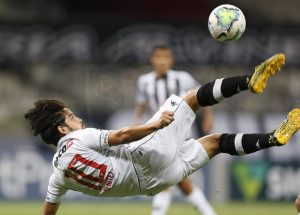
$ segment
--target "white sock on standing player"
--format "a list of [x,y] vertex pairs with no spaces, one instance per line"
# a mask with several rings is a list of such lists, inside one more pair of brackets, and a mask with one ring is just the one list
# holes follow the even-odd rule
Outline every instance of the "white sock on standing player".
[[204,215],[216,215],[216,213],[207,200],[202,191],[198,188],[196,188],[194,187],[192,192],[191,194],[187,196],[188,201],[196,208],[198,212],[202,213]]
[[153,197],[152,206],[152,211],[151,215],[166,215],[171,202],[172,194],[171,190],[166,190],[159,193]]

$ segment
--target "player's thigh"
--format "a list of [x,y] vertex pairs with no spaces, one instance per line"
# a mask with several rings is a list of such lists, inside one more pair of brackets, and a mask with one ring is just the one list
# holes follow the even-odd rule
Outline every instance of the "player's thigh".
[[179,153],[178,154],[177,159],[177,163],[179,166],[179,170],[178,174],[181,178],[180,181],[187,177],[200,168],[208,162],[210,158],[205,149],[199,142],[199,140],[191,139],[188,140],[181,144]]
[[[136,151],[138,148],[142,154],[147,155],[146,157],[151,158],[157,158],[150,163],[157,164],[160,166],[165,164],[168,165],[175,159],[179,150],[179,145],[183,143],[189,133],[195,118],[195,114],[194,113],[182,98],[174,95],[171,95],[157,113],[151,118],[149,122],[153,121],[158,119],[163,111],[174,111],[174,120],[171,124],[164,128],[159,130],[154,133],[149,135],[141,140],[134,142],[130,144],[131,151]],[[159,159],[162,158],[163,162]]]
[[171,124],[164,128],[157,131],[138,141],[136,141],[130,144],[130,150],[132,153],[135,161],[142,167],[143,171],[145,171],[148,169],[155,170],[157,173],[158,170],[162,171],[169,166],[172,165],[178,154],[180,145],[184,142],[187,135],[190,129],[195,118],[195,114],[194,113],[182,98],[174,95],[171,95],[157,113],[153,116],[150,122],[159,118],[161,113],[164,111],[173,111],[175,120]]
[[133,159],[134,162],[140,165],[144,172],[148,172],[155,173],[163,170],[172,164],[178,152],[178,146],[175,142],[174,135],[170,135],[168,132],[164,132],[158,131],[147,139],[144,139],[140,141],[135,142],[130,145],[130,148]]
[[193,111],[183,98],[173,95],[172,96],[168,98],[164,105],[162,106],[161,111],[170,111],[174,112],[174,121],[168,126],[161,130],[159,130],[159,132],[163,132],[174,137],[175,143],[178,144],[182,143],[190,132],[191,128],[192,125],[195,119],[195,115]]
[[183,98],[188,105],[193,111],[193,112],[197,112],[199,110],[200,106],[197,99],[197,95],[198,89],[192,89],[188,91],[183,97]]

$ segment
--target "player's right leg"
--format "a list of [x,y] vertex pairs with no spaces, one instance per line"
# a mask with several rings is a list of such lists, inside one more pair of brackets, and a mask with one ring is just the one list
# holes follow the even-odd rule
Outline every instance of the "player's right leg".
[[228,98],[242,91],[250,90],[254,93],[262,93],[264,88],[266,87],[267,80],[273,75],[277,73],[285,63],[285,58],[284,54],[279,53],[266,60],[256,67],[254,72],[249,76],[246,75],[220,79],[216,79],[215,81],[209,83],[202,86],[197,90],[192,90],[187,93],[183,98],[193,110],[194,112],[198,111],[199,107],[211,106],[220,102],[225,98]]
[[300,109],[294,109],[290,111],[287,117],[273,132],[264,134],[241,134],[243,133],[235,134],[215,134],[206,136],[198,140],[205,150],[209,158],[211,158],[220,152],[229,154],[234,155],[243,155],[252,153],[268,148],[275,146],[280,146],[285,145],[300,128]]

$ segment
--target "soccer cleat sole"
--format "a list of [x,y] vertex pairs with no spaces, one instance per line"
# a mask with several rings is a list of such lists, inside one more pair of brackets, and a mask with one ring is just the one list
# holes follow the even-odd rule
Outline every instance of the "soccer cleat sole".
[[274,135],[279,145],[284,145],[291,139],[295,132],[297,132],[300,128],[300,109],[298,109],[296,108],[289,112],[289,113],[287,117],[278,127],[275,131]]
[[285,63],[285,55],[282,53],[278,53],[260,64],[261,65],[256,66],[255,69],[254,73],[252,75],[248,84],[248,88],[254,93],[258,94],[263,92],[263,91],[266,86],[267,80],[272,76],[279,72],[281,68]]

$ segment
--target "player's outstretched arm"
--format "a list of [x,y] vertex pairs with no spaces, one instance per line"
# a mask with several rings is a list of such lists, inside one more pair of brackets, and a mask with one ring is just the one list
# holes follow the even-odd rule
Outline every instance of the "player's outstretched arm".
[[135,141],[139,140],[148,135],[152,133],[169,125],[174,119],[174,113],[169,111],[166,111],[162,113],[161,117],[157,120],[146,124],[134,126],[130,126],[119,129],[111,132],[108,138],[108,142],[110,146],[114,146],[122,144],[126,144]]
[[42,212],[42,215],[55,215],[60,205],[60,203],[50,203],[46,201],[45,201]]

